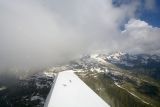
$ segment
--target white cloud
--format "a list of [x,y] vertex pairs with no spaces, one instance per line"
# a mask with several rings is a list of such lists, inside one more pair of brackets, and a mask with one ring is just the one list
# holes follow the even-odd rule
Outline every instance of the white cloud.
[[[158,28],[154,28],[146,23],[145,22],[133,20],[126,24],[126,31],[124,31],[122,36],[119,28],[126,18],[134,18],[135,12],[139,5],[137,1],[130,4],[124,5],[119,6],[121,7],[116,7],[112,5],[112,0],[47,0],[13,0],[4,0],[0,2],[0,53],[0,57],[1,61],[0,64],[0,68],[7,68],[15,66],[25,68],[39,68],[54,64],[59,64],[64,63],[73,59],[82,54],[99,49],[104,49],[109,52],[119,49],[129,50],[126,46],[133,48],[137,50],[136,48],[140,48],[139,51],[145,44],[146,52],[148,48],[153,49],[153,44],[150,43],[155,41],[154,46],[159,46],[155,43],[159,40],[155,32],[159,32]],[[131,44],[123,44],[121,43],[127,41]],[[145,38],[150,38],[149,40]],[[119,45],[120,42],[122,45]],[[148,35],[152,34],[152,36]],[[139,46],[136,44],[140,44]]]
[[133,19],[132,19],[125,25],[125,29],[122,33],[122,34],[124,40],[124,44],[123,44],[126,50],[133,52],[144,53],[149,53],[153,54],[156,53],[160,53],[160,44],[159,46],[160,39],[160,35],[159,37],[160,32],[160,28],[154,27],[148,24],[147,22],[139,20]]
[[0,57],[1,61],[0,64],[0,68],[9,67],[15,66],[24,68],[33,67],[44,67],[48,65],[55,64],[63,63],[73,59],[82,54],[95,49],[105,48],[108,50],[112,50],[115,45],[116,39],[119,34],[119,27],[122,21],[127,17],[133,17],[136,9],[136,4],[124,5],[120,7],[114,7],[112,4],[112,0],[63,0],[22,0],[6,0],[4,1],[0,1],[0,24]]

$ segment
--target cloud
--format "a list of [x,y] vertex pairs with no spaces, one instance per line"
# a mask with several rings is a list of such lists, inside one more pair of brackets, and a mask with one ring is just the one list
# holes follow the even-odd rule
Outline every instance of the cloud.
[[[71,60],[75,59],[81,55],[97,50],[105,49],[108,52],[114,51],[118,49],[128,50],[128,47],[134,48],[138,48],[137,44],[140,44],[140,50],[145,45],[147,46],[145,50],[146,52],[148,47],[153,49],[153,44],[151,44],[151,41],[158,42],[149,35],[154,32],[158,32],[158,28],[154,28],[144,22],[140,21],[136,23],[133,20],[126,24],[125,31],[121,34],[120,26],[128,19],[135,17],[135,12],[139,6],[139,2],[135,1],[128,4],[124,4],[117,7],[112,4],[112,0],[47,0],[8,0],[0,1],[0,54],[1,61],[0,66],[1,70],[7,68],[12,68],[12,67],[25,69],[32,68],[41,68],[54,65],[66,63]],[[142,40],[143,37],[140,32],[143,32],[151,40]],[[130,41],[132,45],[122,44],[124,42]],[[138,40],[136,45],[132,40]],[[155,33],[152,36],[158,38]],[[142,30],[138,31],[140,28],[136,28],[139,26]],[[134,36],[135,32],[138,37]],[[143,45],[139,43],[142,41]],[[156,43],[154,46],[158,46]],[[124,46],[118,45],[120,44]]]
[[160,51],[160,47],[159,43],[160,39],[159,33],[160,35],[160,28],[154,27],[148,24],[147,22],[136,19],[132,19],[125,25],[125,29],[122,33],[122,36],[124,40],[123,47],[124,47],[126,51],[127,50],[131,52],[138,53],[143,53],[154,54],[158,53],[159,55]]
[[0,1],[0,14],[1,12],[0,21],[0,57],[1,61],[0,64],[0,68],[20,67],[23,68],[38,68],[45,67],[50,65],[61,64],[71,60],[84,53],[91,51],[95,49],[105,48],[109,50],[113,47],[117,37],[119,30],[119,26],[126,17],[130,17],[134,16],[135,5],[126,5],[118,7],[114,7],[112,4],[112,0],[68,0],[70,1],[62,0],[27,0],[22,1],[20,0],[7,0],[3,1]]

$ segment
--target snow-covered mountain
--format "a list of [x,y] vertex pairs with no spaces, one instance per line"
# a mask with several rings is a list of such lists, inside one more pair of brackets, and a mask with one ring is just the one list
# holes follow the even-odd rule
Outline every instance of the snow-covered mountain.
[[[108,54],[102,54],[96,53],[84,56],[82,58],[72,61],[66,65],[63,66],[59,66],[48,68],[42,72],[39,72],[27,77],[28,78],[19,78],[16,82],[15,84],[10,85],[6,85],[2,82],[8,79],[6,78],[5,77],[2,81],[2,78],[0,78],[0,103],[1,101],[0,106],[5,107],[42,107],[49,92],[54,79],[56,73],[66,70],[74,70],[74,71],[82,73],[83,77],[88,81],[90,80],[86,79],[92,77],[97,78],[99,74],[104,74],[112,80],[115,86],[122,87],[121,84],[124,84],[125,82],[134,83],[135,86],[138,87],[142,80],[138,77],[135,77],[135,75],[144,75],[150,77],[148,78],[159,79],[160,77],[160,56],[158,55],[136,54],[131,54],[120,52],[116,52],[118,53]],[[89,72],[91,73],[89,76]]]
[[131,54],[120,52],[116,52],[118,53],[108,54],[95,54],[87,55],[78,60],[74,61],[71,62],[68,66],[69,68],[67,69],[75,69],[83,71],[91,71],[104,72],[108,70],[108,65],[111,64],[116,66],[120,68],[127,69],[128,69],[135,72],[136,73],[138,72],[142,74],[150,76],[154,78],[159,79],[160,77],[160,71],[159,73],[160,65],[160,56],[158,55],[139,54]]
[[[6,80],[3,79],[3,81],[0,79],[0,87],[5,86],[5,89],[1,90],[0,91],[0,107],[43,107],[44,103],[48,93],[49,93],[50,89],[54,79],[55,75],[53,72],[49,72],[43,71],[45,72],[40,72],[36,73],[31,76],[28,77],[24,79],[20,79],[12,80],[13,82],[14,80],[14,85],[13,83],[8,85],[9,84],[5,84],[2,82],[5,81],[6,81],[8,77],[6,75]],[[11,80],[7,82],[11,83]]]
[[159,55],[155,55],[141,54],[136,54],[132,55],[134,54],[129,54],[121,52],[117,52],[117,53],[112,54],[108,56],[107,57],[107,61],[109,61],[111,63],[125,66],[126,67],[134,67],[141,66],[145,66],[149,65],[153,63],[155,64],[159,64],[160,62],[160,57]]

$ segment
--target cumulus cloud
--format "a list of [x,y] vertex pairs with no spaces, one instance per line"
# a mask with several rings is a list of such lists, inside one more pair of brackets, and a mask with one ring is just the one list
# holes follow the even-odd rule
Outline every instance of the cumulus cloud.
[[160,32],[160,28],[154,27],[148,24],[147,22],[136,19],[132,19],[125,25],[125,29],[126,30],[122,31],[123,41],[124,39],[123,46],[124,44],[123,48],[125,48],[125,50],[136,53],[144,53],[153,54],[160,53],[160,44],[159,46],[160,39],[160,35],[159,37]]

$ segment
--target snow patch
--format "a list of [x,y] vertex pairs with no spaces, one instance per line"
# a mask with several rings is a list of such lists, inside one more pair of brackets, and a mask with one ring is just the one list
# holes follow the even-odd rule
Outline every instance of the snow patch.
[[31,99],[31,101],[38,100],[42,100],[40,101],[44,100],[42,97],[38,96],[32,96]]
[[1,86],[3,87],[0,87],[0,91],[7,89],[5,86]]
[[44,75],[48,77],[53,77],[54,75],[54,73],[52,72],[44,72]]

